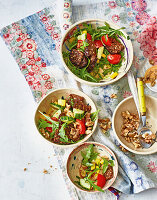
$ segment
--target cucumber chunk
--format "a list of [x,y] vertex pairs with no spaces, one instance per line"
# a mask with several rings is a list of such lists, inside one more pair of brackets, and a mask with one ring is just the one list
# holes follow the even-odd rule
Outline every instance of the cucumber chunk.
[[90,190],[91,186],[89,182],[84,180],[85,179],[80,179],[80,185],[84,188]]
[[78,110],[80,109],[73,108],[74,117],[77,119],[82,119],[84,116],[84,111],[82,110]]

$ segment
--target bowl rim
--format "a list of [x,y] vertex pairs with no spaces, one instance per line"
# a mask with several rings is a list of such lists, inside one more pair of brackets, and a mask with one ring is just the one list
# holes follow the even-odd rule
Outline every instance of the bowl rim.
[[[116,137],[116,138],[121,145],[129,151],[136,154],[145,155],[153,154],[157,152],[157,148],[156,150],[152,150],[148,152],[139,152],[130,148],[123,143],[119,138],[116,132],[115,127],[114,120],[115,122],[115,116],[117,111],[121,105],[125,102],[130,99],[133,99],[133,96],[130,96],[126,98],[121,101],[117,106],[114,111],[112,118],[112,126],[114,134]],[[154,97],[150,95],[144,95],[146,96],[152,99],[153,99],[157,100],[157,98]]]
[[73,186],[81,191],[89,193],[97,193],[101,191],[96,191],[90,190],[92,191],[84,190],[80,188],[76,185],[73,182],[70,178],[68,172],[68,164],[70,160],[71,155],[80,147],[85,145],[88,144],[88,145],[93,144],[100,146],[102,146],[107,152],[112,153],[110,154],[114,157],[115,161],[115,169],[114,171],[115,177],[110,184],[105,190],[104,188],[104,191],[108,189],[108,188],[112,186],[116,179],[118,174],[118,162],[114,152],[108,147],[105,145],[101,143],[93,141],[88,141],[90,142],[85,142],[74,148],[70,153],[67,159],[66,166],[66,172],[69,179]]
[[[109,85],[113,83],[114,83],[119,80],[128,72],[131,67],[133,60],[133,46],[131,40],[128,40],[131,49],[130,52],[130,61],[127,68],[122,72],[121,72],[120,76],[116,79],[113,79],[113,80],[100,83],[92,82],[84,80],[75,75],[69,68],[66,64],[64,60],[62,52],[63,50],[63,43],[66,36],[68,32],[72,29],[77,25],[84,22],[91,21],[95,21],[106,22],[112,26],[114,26],[116,28],[121,28],[118,25],[107,20],[102,19],[98,18],[94,19],[95,18],[87,18],[83,20],[81,20],[79,21],[70,26],[71,27],[67,30],[66,31],[63,36],[61,40],[60,56],[63,64],[68,73],[72,75],[75,79],[76,80],[81,83],[82,83],[92,86],[102,86]],[[121,30],[124,34],[128,36],[128,35],[125,31]]]
[[[51,94],[57,92],[61,90],[73,90],[74,92],[76,91],[83,94],[91,100],[93,104],[95,109],[97,110],[96,104],[94,102],[88,95],[81,91],[77,89],[73,88],[59,88],[61,89],[56,89],[49,93],[42,99],[39,102],[35,111],[34,116],[34,123],[37,130],[38,134],[39,135],[49,143],[57,147],[64,148],[76,147],[77,146],[83,143],[91,137],[92,135],[96,130],[98,122],[98,117],[96,120],[93,127],[92,133],[91,133],[88,135],[83,139],[77,143],[73,144],[66,145],[62,145],[55,143],[52,142],[43,137],[40,133],[36,124],[36,120],[35,120],[37,112],[38,112],[38,109],[41,103],[42,102]],[[79,94],[77,95],[82,95],[80,94]],[[86,101],[86,98],[85,99]]]

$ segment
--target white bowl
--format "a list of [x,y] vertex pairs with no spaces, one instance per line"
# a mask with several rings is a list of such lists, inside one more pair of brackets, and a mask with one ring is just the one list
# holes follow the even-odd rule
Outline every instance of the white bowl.
[[[157,152],[157,142],[154,143],[150,148],[146,149],[139,148],[135,149],[133,144],[126,141],[124,137],[121,136],[121,127],[123,123],[123,120],[121,114],[122,111],[127,111],[127,110],[132,113],[136,113],[137,115],[137,110],[132,96],[130,96],[119,103],[115,110],[113,114],[112,121],[112,127],[116,137],[120,144],[129,151],[134,153],[137,154],[144,154],[142,155],[152,154]],[[156,133],[157,129],[157,125],[156,121],[157,117],[157,98],[155,98],[151,96],[146,96],[146,115],[148,124],[152,126],[150,130],[154,133]]]
[[106,190],[108,188],[113,184],[116,179],[118,172],[118,163],[115,154],[106,146],[102,144],[95,142],[85,142],[74,149],[70,154],[68,158],[66,167],[67,171],[67,174],[72,184],[78,189],[84,192],[92,193],[96,193],[100,191],[92,190],[88,191],[82,188],[77,184],[74,182],[77,180],[76,176],[79,176],[79,170],[81,163],[82,160],[81,151],[88,147],[91,143],[92,144],[94,145],[94,149],[99,153],[100,153],[100,156],[106,156],[110,159],[114,161],[114,165],[113,170],[114,174],[112,179],[108,180],[105,185],[102,189],[102,190]]
[[94,103],[87,95],[80,91],[75,89],[59,89],[52,92],[43,98],[41,102],[39,104],[36,110],[34,119],[36,127],[38,131],[38,132],[41,136],[43,138],[52,144],[56,146],[63,147],[63,148],[68,147],[73,147],[78,145],[84,142],[92,135],[96,128],[98,121],[98,119],[97,118],[94,124],[92,132],[88,135],[86,135],[84,139],[83,139],[77,143],[73,144],[63,145],[54,143],[48,140],[43,136],[40,133],[38,129],[37,123],[40,118],[40,113],[38,111],[40,110],[42,112],[47,112],[50,106],[50,102],[51,104],[52,100],[55,101],[64,96],[65,98],[71,94],[75,94],[84,97],[87,104],[89,104],[91,107],[91,112],[95,112],[97,109]]
[[[113,23],[109,22],[105,20],[99,19],[85,19],[74,24],[70,27],[65,34],[62,39],[61,46],[61,50],[60,52],[63,63],[65,68],[75,79],[81,83],[87,84],[93,86],[102,86],[111,84],[117,81],[121,78],[127,73],[131,66],[133,59],[133,49],[131,41],[126,39],[125,38],[120,36],[121,41],[125,46],[126,47],[124,51],[125,54],[124,55],[126,59],[119,70],[119,72],[118,76],[114,79],[104,82],[98,83],[87,81],[82,79],[77,76],[69,69],[64,60],[62,52],[64,51],[64,52],[68,51],[66,47],[66,39],[72,32],[75,28],[77,25],[77,27],[83,23],[93,24],[93,27],[103,26],[106,21],[111,27],[116,29],[120,28],[120,27]],[[121,30],[127,38],[128,35],[122,30]]]

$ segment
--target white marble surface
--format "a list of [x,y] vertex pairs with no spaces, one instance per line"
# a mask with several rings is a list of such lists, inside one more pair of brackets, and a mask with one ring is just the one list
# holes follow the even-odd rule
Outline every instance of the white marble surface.
[[[1,136],[0,143],[0,199],[3,200],[61,200],[69,200],[70,198],[66,189],[64,186],[64,181],[61,172],[58,167],[56,158],[55,158],[52,146],[41,138],[38,135],[33,122],[34,112],[36,108],[36,103],[35,103],[30,90],[14,59],[0,37],[0,92],[1,90],[0,99],[0,123],[1,121],[0,132]],[[34,13],[35,12],[40,10],[52,2],[49,0],[22,0],[24,1],[16,0],[0,0],[0,28],[22,18]],[[157,189],[152,189],[135,195],[122,195],[120,200],[147,200],[150,198],[153,200],[157,199]],[[43,172],[44,168],[48,170],[49,174],[44,174]],[[26,172],[23,168],[27,168]]]

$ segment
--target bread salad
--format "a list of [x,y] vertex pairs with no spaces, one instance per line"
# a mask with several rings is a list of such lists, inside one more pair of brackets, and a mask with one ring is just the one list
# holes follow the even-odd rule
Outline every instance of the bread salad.
[[73,33],[71,35],[67,40],[66,47],[69,51],[63,52],[63,57],[66,64],[71,71],[78,77],[87,81],[93,82],[97,82],[114,79],[118,74],[118,72],[121,66],[123,61],[125,61],[124,51],[125,47],[122,43],[122,37],[127,38],[120,30],[125,28],[115,29],[111,28],[109,24],[105,22],[105,25],[101,27],[93,28],[91,24],[85,24],[81,24],[81,28],[74,29]]
[[54,102],[50,103],[48,113],[39,111],[40,113],[40,118],[38,122],[38,128],[42,136],[43,135],[48,140],[58,144],[71,144],[76,143],[85,138],[88,134],[92,133],[92,131],[95,121],[97,118],[99,110],[95,112],[91,113],[91,106],[87,104],[86,103],[85,98],[74,94],[71,94],[66,98],[63,97]]
[[81,151],[82,159],[81,165],[79,169],[79,176],[75,176],[78,180],[74,182],[77,184],[82,188],[86,190],[96,190],[104,192],[102,189],[105,185],[107,181],[113,178],[114,174],[113,170],[114,162],[114,161],[109,159],[108,157],[100,156],[99,153],[94,150],[94,146],[95,145],[91,144],[83,151]]

